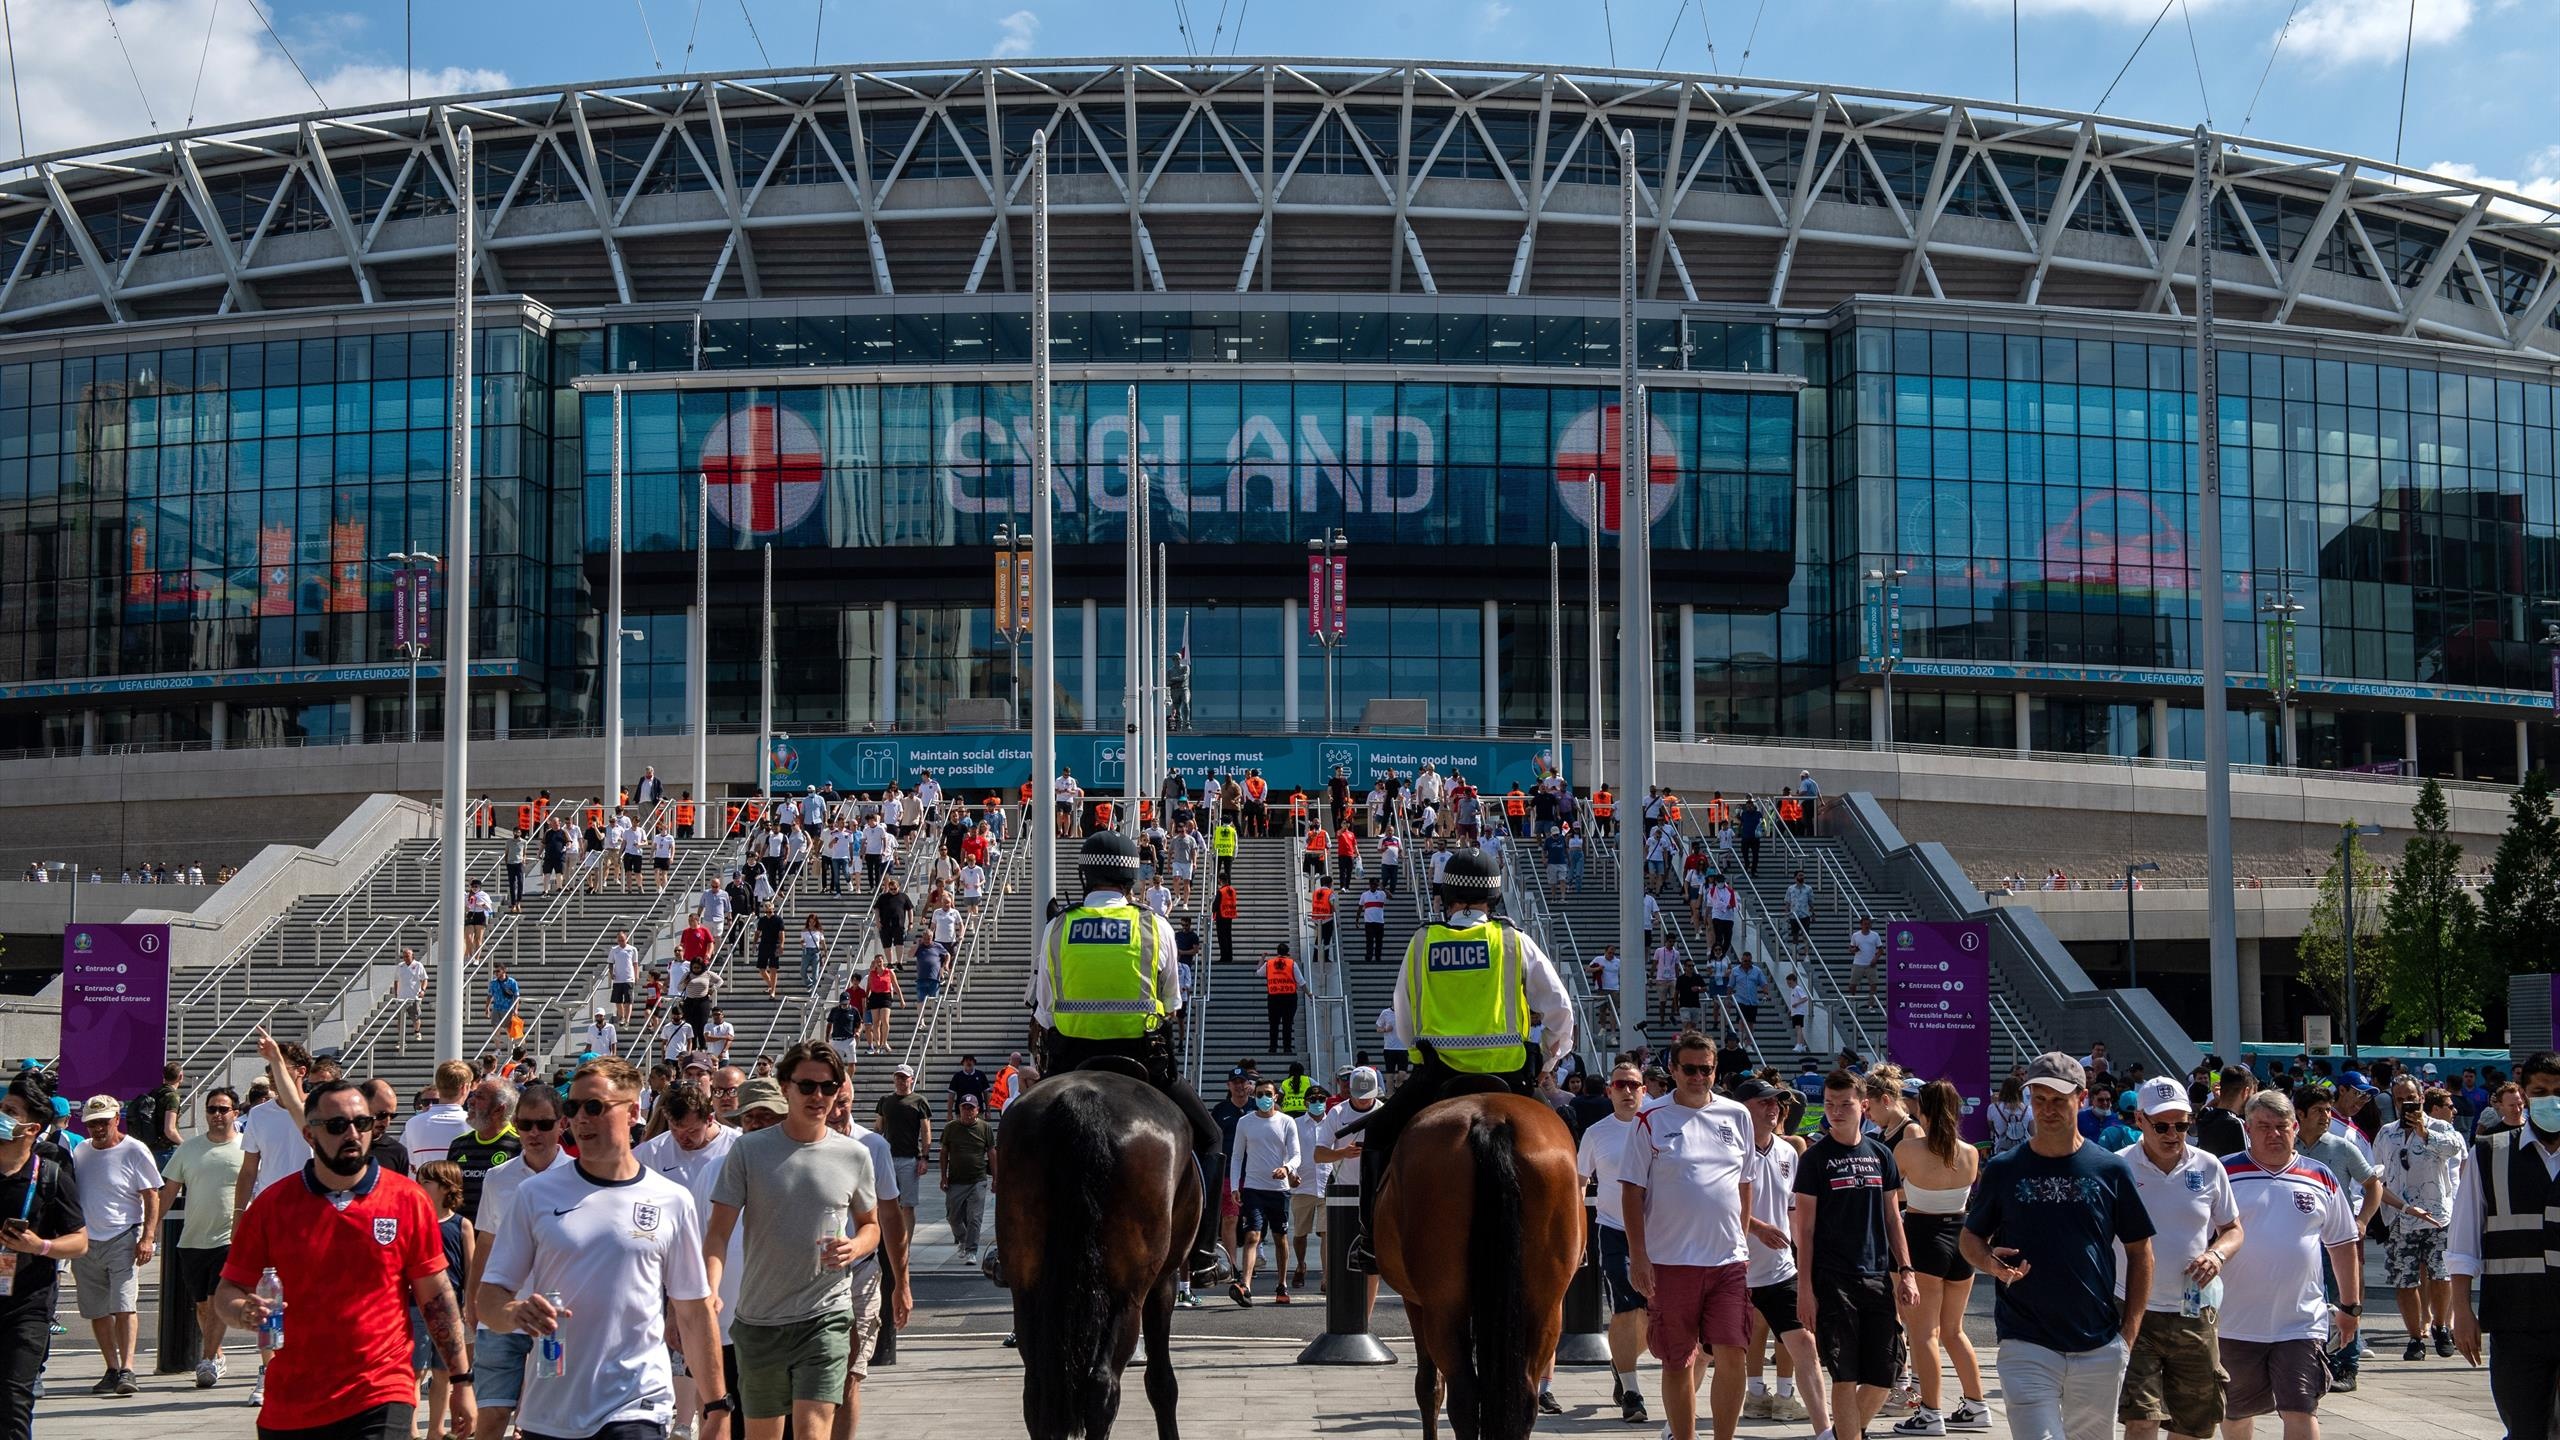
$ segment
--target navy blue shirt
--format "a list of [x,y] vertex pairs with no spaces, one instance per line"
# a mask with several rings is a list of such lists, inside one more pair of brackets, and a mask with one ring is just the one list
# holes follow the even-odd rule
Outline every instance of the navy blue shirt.
[[1985,1162],[1965,1219],[1965,1228],[1994,1248],[2015,1248],[2029,1271],[2017,1284],[1998,1286],[1995,1321],[1997,1335],[2067,1353],[2094,1351],[2120,1335],[2113,1243],[2150,1239],[2155,1229],[2136,1191],[2133,1174],[2124,1158],[2085,1142],[2068,1157],[2047,1157],[2025,1144]]

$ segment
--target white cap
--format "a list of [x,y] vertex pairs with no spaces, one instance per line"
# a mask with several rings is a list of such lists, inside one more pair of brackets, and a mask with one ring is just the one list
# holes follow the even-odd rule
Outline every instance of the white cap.
[[2149,1116],[2168,1110],[2189,1111],[2193,1109],[2187,1089],[2173,1077],[2161,1076],[2145,1080],[2139,1088],[2139,1108],[2144,1115]]
[[1378,1095],[1380,1088],[1380,1078],[1376,1069],[1366,1066],[1354,1067],[1349,1073],[1344,1084],[1344,1093],[1351,1099],[1369,1099]]

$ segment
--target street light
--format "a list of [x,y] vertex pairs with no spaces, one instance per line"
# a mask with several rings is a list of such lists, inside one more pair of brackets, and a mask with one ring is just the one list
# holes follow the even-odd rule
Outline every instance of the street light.
[[1008,728],[1020,722],[1021,691],[1019,642],[1027,632],[1027,614],[1020,598],[1031,566],[1031,536],[1008,522],[999,525],[991,538],[998,557],[995,632],[1007,643],[1010,690]]
[[2343,1026],[2347,1059],[2352,1068],[2357,1056],[2357,1022],[2358,1012],[2355,949],[2354,842],[2359,837],[2375,837],[2384,833],[2378,825],[2348,822],[2342,826],[2340,844],[2343,879],[2343,908],[2342,927],[2345,1016]]
[[1347,557],[1347,535],[1341,529],[1329,529],[1319,538],[1311,538],[1307,543],[1310,556],[1322,560],[1310,620],[1316,641],[1325,653],[1325,714],[1322,733],[1331,733],[1337,721],[1335,653],[1345,637],[1344,596],[1337,594],[1334,568]]
[[2305,608],[2281,582],[2289,579],[2290,571],[2279,575],[2279,588],[2262,602],[2259,613],[2267,617],[2267,674],[2270,688],[2279,707],[2281,762],[2290,769],[2297,764],[2297,750],[2291,708],[2297,694],[2295,663],[2295,640],[2296,618]]
[[423,551],[396,551],[385,554],[385,560],[402,566],[401,583],[395,590],[395,604],[413,607],[394,630],[409,637],[405,643],[394,647],[396,652],[406,654],[409,662],[407,722],[409,744],[416,744],[419,739],[419,668],[426,641],[427,607],[423,591],[432,569],[443,564],[437,556]]
[[1894,718],[1892,677],[1900,659],[1901,633],[1899,584],[1911,573],[1905,568],[1879,569],[1865,571],[1866,580],[1877,589],[1878,622],[1874,634],[1883,695],[1883,723],[1879,733],[1881,749],[1890,749],[1894,742]]
[[2134,898],[2137,873],[2159,871],[2157,862],[2128,862],[2124,867],[2127,914],[2125,953],[2127,973],[2127,988],[2137,988],[2139,984],[2135,936],[2135,913]]

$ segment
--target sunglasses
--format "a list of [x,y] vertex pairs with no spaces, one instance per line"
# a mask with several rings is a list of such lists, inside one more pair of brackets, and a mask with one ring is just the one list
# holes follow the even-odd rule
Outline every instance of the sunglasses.
[[557,1118],[534,1120],[518,1120],[515,1127],[521,1131],[529,1133],[550,1133],[558,1127],[559,1122]]
[[234,1107],[226,1106],[207,1106],[204,1113],[209,1116],[216,1115],[228,1115],[238,1113]]
[[1681,1063],[1675,1067],[1681,1075],[1688,1078],[1712,1079],[1716,1073],[1716,1067],[1711,1063],[1705,1065]]
[[352,1131],[359,1134],[370,1134],[375,1127],[375,1119],[369,1114],[350,1117],[332,1117],[320,1122],[321,1128],[331,1136],[343,1136]]
[[833,1079],[819,1080],[796,1079],[790,1082],[802,1096],[823,1095],[832,1096],[842,1088],[842,1082]]
[[574,1099],[565,1100],[561,1105],[565,1118],[601,1117],[627,1101],[591,1099],[584,1100]]
[[1638,1080],[1614,1080],[1607,1083],[1609,1089],[1616,1090],[1625,1090],[1630,1091],[1642,1089],[1642,1082]]
[[2193,1127],[2193,1122],[2152,1122],[2149,1127],[2154,1133],[2164,1135],[2188,1133]]

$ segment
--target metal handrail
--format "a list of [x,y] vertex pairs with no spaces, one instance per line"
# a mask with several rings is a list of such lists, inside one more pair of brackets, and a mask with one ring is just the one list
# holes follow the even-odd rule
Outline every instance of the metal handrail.
[[1028,863],[1029,843],[1018,848],[1001,843],[997,872],[988,878],[996,888],[997,904],[980,906],[979,917],[965,925],[960,948],[947,958],[942,991],[919,1006],[903,1057],[906,1063],[921,1072],[938,1046],[948,1047],[965,1004],[967,991],[981,961],[1004,942],[1005,898],[1013,894],[1019,867]]
[[[1879,1054],[1861,1016],[1846,1001],[1818,948],[1808,943],[1801,955],[1791,933],[1792,919],[1775,911],[1749,868],[1737,866],[1727,874],[1729,882],[1738,877],[1737,894],[1747,897],[1760,922],[1765,943],[1772,944],[1807,982],[1807,989],[1817,1003],[1828,1004],[1831,1013],[1845,1022],[1857,1035],[1861,1054]],[[1845,877],[1830,876],[1834,890],[1855,907],[1864,907],[1855,887],[1840,883]]]

